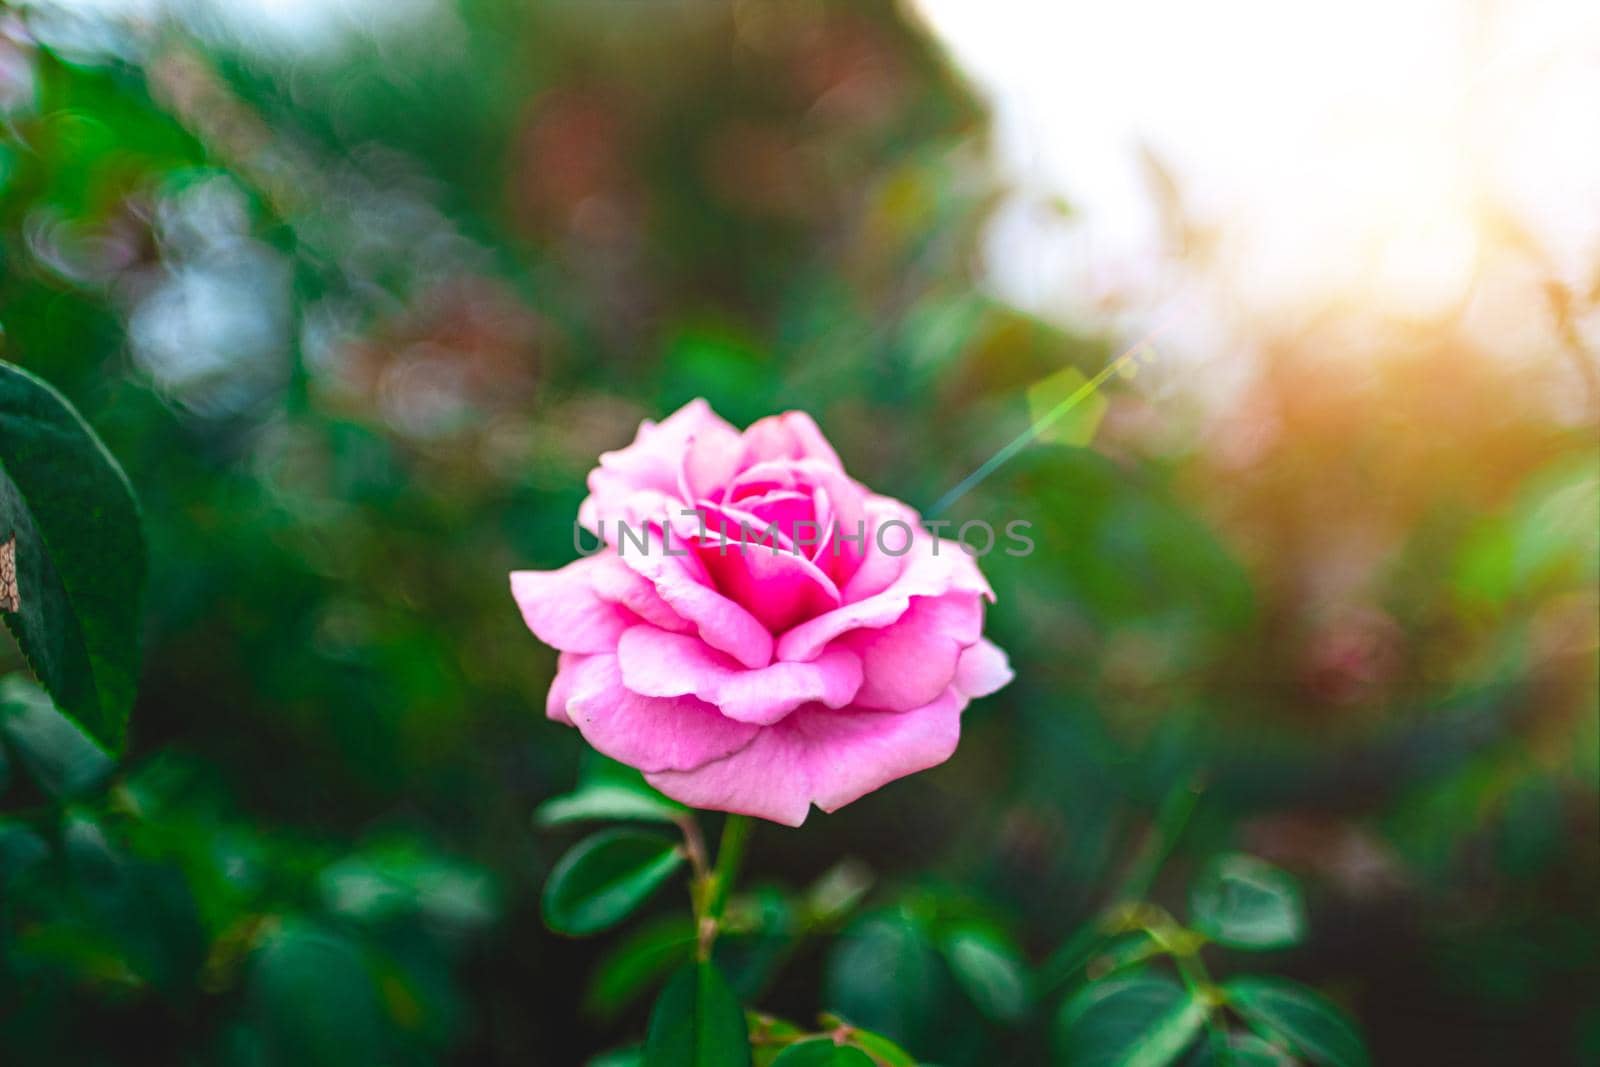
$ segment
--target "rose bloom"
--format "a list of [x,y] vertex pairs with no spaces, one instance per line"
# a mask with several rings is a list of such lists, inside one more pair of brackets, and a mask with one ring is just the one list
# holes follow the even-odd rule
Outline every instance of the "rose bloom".
[[511,591],[531,631],[561,654],[546,706],[549,718],[577,727],[598,752],[641,770],[652,787],[685,804],[800,825],[813,804],[830,812],[898,778],[937,765],[955,752],[965,705],[1004,686],[1012,676],[1004,653],[982,637],[984,602],[994,596],[970,553],[957,543],[932,537],[909,507],[855,483],[812,419],[799,411],[762,419],[740,433],[696,399],[658,425],[645,420],[631,446],[599,457],[578,521],[605,544],[595,553],[553,572],[522,571],[511,574]]

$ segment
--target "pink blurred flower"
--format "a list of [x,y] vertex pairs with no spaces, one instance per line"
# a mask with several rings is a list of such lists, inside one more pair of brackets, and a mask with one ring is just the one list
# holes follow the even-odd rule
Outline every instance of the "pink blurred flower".
[[[597,751],[639,769],[662,793],[695,807],[748,814],[791,825],[801,825],[813,803],[830,812],[898,778],[943,763],[957,747],[961,713],[971,699],[993,693],[1013,677],[1004,653],[981,636],[985,600],[994,596],[970,554],[958,544],[929,536],[912,510],[853,481],[812,419],[800,411],[764,418],[740,433],[696,399],[661,423],[643,422],[632,446],[602,455],[578,521],[605,544],[598,552],[554,572],[514,571],[510,588],[531,631],[561,654],[546,706],[549,718],[577,727]],[[639,547],[639,531],[651,531],[646,548]]]

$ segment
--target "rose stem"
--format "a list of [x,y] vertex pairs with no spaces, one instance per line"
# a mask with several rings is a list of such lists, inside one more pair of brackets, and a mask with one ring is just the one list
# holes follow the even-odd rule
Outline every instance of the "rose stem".
[[715,869],[710,874],[703,912],[699,917],[699,959],[708,961],[728,895],[742,860],[746,842],[752,827],[752,821],[748,816],[730,814],[725,821],[717,853]]

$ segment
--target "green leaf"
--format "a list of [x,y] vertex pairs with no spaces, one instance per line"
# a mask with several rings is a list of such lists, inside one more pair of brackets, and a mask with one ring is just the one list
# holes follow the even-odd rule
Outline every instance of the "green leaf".
[[546,827],[581,821],[612,820],[661,822],[675,822],[687,809],[657,794],[642,792],[615,785],[603,784],[581,787],[572,793],[552,798],[536,809],[535,818],[540,825]]
[[1232,1006],[1257,1032],[1270,1039],[1282,1041],[1299,1054],[1325,1067],[1365,1067],[1369,1060],[1364,1044],[1356,1028],[1342,1010],[1314,990],[1283,978],[1244,976],[1228,980],[1223,987]]
[[1263,949],[1283,947],[1299,942],[1305,930],[1304,906],[1296,881],[1287,873],[1269,863],[1247,855],[1231,854],[1219,857],[1204,872],[1191,892],[1191,914],[1195,928],[1220,944],[1243,949]]
[[806,892],[804,898],[804,914],[806,923],[821,925],[837,922],[850,914],[865,897],[873,883],[872,871],[859,861],[846,859],[837,863],[816,880]]
[[829,957],[825,977],[824,1002],[853,1021],[916,1048],[944,1048],[950,1033],[946,1026],[979,1022],[976,1011],[969,1009],[965,1020],[952,1007],[966,1008],[947,969],[920,922],[900,909],[861,916],[839,939]]
[[1028,999],[1023,963],[1016,949],[994,933],[982,927],[963,926],[945,935],[941,947],[956,979],[981,1012],[992,1020],[1005,1021],[1018,1019],[1027,1011]]
[[572,793],[550,799],[536,809],[535,818],[540,825],[549,826],[579,821],[610,820],[673,822],[689,811],[686,807],[664,796],[650,786],[638,770],[590,751],[585,758],[577,787]]
[[1136,975],[1091,983],[1064,1004],[1058,1019],[1058,1063],[1075,1067],[1161,1067],[1174,1061],[1184,1051],[1205,1021],[1207,1006],[1173,980],[1153,975]]
[[1139,966],[1163,951],[1161,944],[1142,929],[1114,936],[1091,955],[1084,969],[1091,980],[1107,979],[1130,968]]
[[644,926],[630,935],[604,957],[591,973],[584,1002],[586,1010],[604,1019],[613,1019],[647,989],[691,956],[696,941],[692,920],[686,915],[674,915]]
[[206,957],[207,940],[191,895],[178,871],[140,858],[107,833],[105,826],[80,811],[72,811],[59,823],[60,850],[75,898],[85,905],[77,920],[84,929],[97,931],[129,977],[171,992],[191,979]]
[[589,837],[574,847],[557,863],[546,884],[543,895],[543,914],[552,930],[576,936],[592,934],[616,924],[638,907],[684,863],[683,854],[673,841],[654,834],[625,830],[611,830]]
[[669,981],[652,1010],[647,1033],[645,1067],[749,1067],[751,1059],[745,1015],[731,988],[712,964],[703,962],[684,966]]
[[61,710],[112,752],[120,751],[135,693],[139,662],[139,601],[144,578],[145,550],[136,501],[124,473],[85,422],[51,386],[19,368],[0,361],[0,544],[14,537],[18,610],[3,615],[34,672]]
[[784,1049],[773,1061],[772,1067],[877,1067],[872,1058],[859,1048],[837,1044],[830,1038],[817,1038],[794,1044]]
[[770,1067],[786,1043],[804,1039],[806,1031],[789,1021],[757,1012],[746,1011],[747,1034],[752,1047],[751,1051],[753,1067]]
[[1294,1062],[1283,1050],[1252,1034],[1246,1033],[1232,1033],[1227,1035],[1228,1064],[1223,1064],[1209,1036],[1204,1035],[1197,1040],[1190,1055],[1182,1061],[1182,1067],[1293,1067]]
[[58,711],[47,693],[19,674],[0,679],[0,736],[41,790],[53,798],[63,799],[82,794],[102,782],[115,766],[112,759],[75,724]]
[[869,1054],[875,1062],[883,1067],[918,1067],[917,1060],[910,1053],[888,1038],[871,1031],[853,1028],[849,1041]]
[[416,844],[396,841],[368,847],[331,864],[317,876],[322,899],[329,911],[362,922],[381,923],[401,919],[424,919],[436,930],[465,931],[485,926],[494,920],[498,907],[491,878],[485,871],[441,855],[430,853]]
[[632,1046],[602,1053],[587,1061],[586,1067],[644,1067],[645,1062],[643,1046]]
[[747,999],[757,999],[795,948],[798,940],[799,926],[794,906],[780,890],[766,887],[733,898],[728,903],[723,923],[723,933],[716,942],[715,960],[736,992]]
[[43,839],[29,827],[14,821],[0,821],[0,891],[4,890],[12,880],[47,856],[50,849]]
[[304,1067],[337,1067],[386,1062],[382,1007],[373,975],[358,945],[339,934],[303,920],[289,919],[272,931],[252,957],[248,989],[249,1006],[268,1053],[267,1062],[300,1064]]

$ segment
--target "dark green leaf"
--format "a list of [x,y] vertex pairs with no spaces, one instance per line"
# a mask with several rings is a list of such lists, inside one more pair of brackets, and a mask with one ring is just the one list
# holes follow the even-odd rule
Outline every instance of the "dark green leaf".
[[1136,975],[1091,983],[1064,1004],[1058,1019],[1058,1063],[1072,1067],[1161,1067],[1174,1061],[1187,1047],[1205,1021],[1207,1006],[1171,979],[1152,975]]
[[585,1009],[602,1018],[613,1018],[667,973],[687,960],[691,954],[696,940],[692,921],[687,915],[675,915],[645,926],[630,935],[604,957],[591,973],[585,999]]
[[772,1067],[876,1067],[872,1058],[863,1050],[847,1045],[839,1045],[829,1038],[818,1038],[797,1043],[786,1048],[773,1061]]
[[1364,1067],[1370,1061],[1358,1031],[1342,1010],[1317,992],[1297,983],[1282,978],[1245,976],[1229,980],[1223,985],[1230,1003],[1251,1026],[1268,1038],[1284,1042],[1297,1053],[1325,1067]]
[[633,1046],[602,1053],[588,1060],[586,1067],[642,1067],[645,1063],[645,1054],[642,1046]]
[[141,982],[169,989],[182,985],[204,961],[207,944],[194,901],[179,872],[170,867],[147,862],[131,852],[101,824],[80,812],[72,812],[60,823],[60,846],[75,898],[84,905],[81,925],[104,934],[105,948],[114,952],[123,970]]
[[645,1064],[649,1067],[749,1067],[751,1058],[744,1012],[732,991],[715,967],[708,963],[694,963],[681,968],[668,983],[652,1010],[647,1034]]
[[1001,1021],[1016,1020],[1026,1012],[1028,999],[1023,963],[1015,948],[993,932],[981,927],[963,926],[946,935],[941,946],[957,980],[982,1013],[989,1018]]
[[1283,947],[1297,943],[1304,934],[1304,909],[1298,886],[1290,875],[1269,863],[1241,853],[1221,856],[1204,871],[1191,893],[1191,911],[1195,928],[1221,944],[1239,948],[1260,949]]
[[35,673],[61,710],[112,752],[120,751],[135,692],[139,662],[139,603],[145,570],[145,549],[135,497],[123,472],[86,423],[52,387],[22,369],[0,361],[0,544],[14,537],[18,610],[5,612],[5,619]]
[[684,863],[683,854],[674,842],[658,835],[625,830],[610,830],[585,839],[563,856],[550,875],[543,892],[543,913],[548,926],[559,932],[578,936],[596,933],[621,921],[644,901]]
[[370,968],[356,945],[340,935],[304,921],[288,919],[267,937],[252,959],[248,991],[249,1001],[270,1062],[316,1067],[348,1067],[385,1062],[382,1007]]
[[798,926],[794,908],[784,894],[773,888],[764,888],[735,898],[729,902],[724,921],[724,933],[716,942],[716,961],[738,995],[754,1001],[770,982],[796,945]]
[[1182,1067],[1231,1067],[1271,1067],[1292,1067],[1294,1061],[1282,1050],[1257,1036],[1247,1033],[1231,1033],[1226,1038],[1228,1064],[1224,1064],[1209,1034],[1203,1035],[1195,1041],[1191,1054],[1182,1060]]
[[608,784],[581,787],[573,793],[553,798],[540,806],[535,813],[536,821],[544,827],[579,821],[612,820],[674,822],[687,809],[659,795]]
[[[952,1002],[959,1004],[962,998],[921,924],[900,910],[864,915],[839,939],[828,961],[824,1002],[855,1022],[917,1048],[943,1047],[947,1024],[964,1023],[949,1010]],[[970,1022],[977,1024],[976,1012],[968,1008]]]
[[851,1036],[851,1043],[864,1050],[882,1067],[917,1067],[917,1059],[890,1039],[874,1032],[855,1028]]
[[0,893],[16,877],[44,858],[49,850],[44,840],[35,832],[23,824],[7,820],[0,823]]
[[100,783],[114,767],[112,759],[85,733],[56,709],[48,694],[19,674],[0,679],[0,736],[35,783],[50,797],[65,798],[84,793]]

